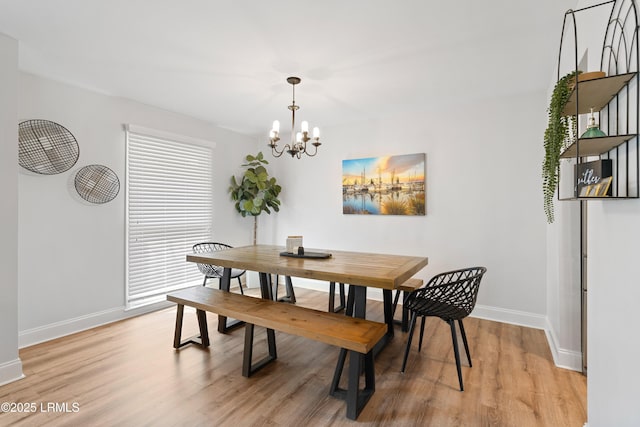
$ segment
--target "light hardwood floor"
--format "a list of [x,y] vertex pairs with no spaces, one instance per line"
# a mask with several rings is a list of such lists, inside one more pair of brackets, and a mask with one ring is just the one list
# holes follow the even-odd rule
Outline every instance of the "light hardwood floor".
[[[0,387],[0,402],[19,404],[35,403],[35,413],[0,413],[0,425],[46,426],[332,426],[355,425],[430,426],[582,426],[586,420],[586,378],[579,373],[555,367],[543,331],[472,318],[465,322],[474,367],[463,367],[465,391],[459,392],[449,328],[446,323],[436,319],[427,322],[422,353],[417,352],[417,330],[405,375],[400,372],[406,334],[398,331],[390,344],[376,359],[376,391],[356,422],[345,419],[345,402],[327,395],[338,353],[337,348],[303,338],[277,333],[278,359],[248,379],[241,376],[244,329],[238,329],[225,336],[216,332],[216,315],[208,314],[211,346],[207,351],[191,345],[176,352],[172,347],[175,307],[76,334],[20,350],[25,379]],[[296,289],[298,304],[323,309],[327,307],[327,293]],[[382,303],[369,301],[367,317],[382,321]],[[185,334],[198,331],[194,312],[185,310]],[[265,333],[260,329],[254,359],[266,351]]]

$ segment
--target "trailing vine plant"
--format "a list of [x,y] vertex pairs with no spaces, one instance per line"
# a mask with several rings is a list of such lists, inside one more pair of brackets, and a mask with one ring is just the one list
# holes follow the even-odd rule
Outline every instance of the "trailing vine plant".
[[564,116],[563,111],[572,91],[575,80],[580,71],[574,71],[561,78],[555,85],[551,98],[548,110],[548,125],[544,134],[544,141],[545,155],[542,167],[544,209],[548,223],[554,223],[554,201],[555,193],[558,187],[560,154],[572,141],[572,133],[576,128],[576,116],[572,114]]

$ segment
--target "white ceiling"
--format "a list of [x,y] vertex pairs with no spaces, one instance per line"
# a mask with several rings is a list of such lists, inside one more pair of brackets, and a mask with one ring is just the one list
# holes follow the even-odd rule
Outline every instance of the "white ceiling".
[[320,127],[361,120],[368,120],[411,111],[428,111],[443,104],[547,89],[553,77],[563,15],[577,0],[463,0],[459,1],[399,0],[225,0],[0,0],[0,32],[19,40],[21,70],[115,96],[120,96],[191,116],[250,135],[266,135],[274,118],[286,124],[290,117],[291,86],[285,82],[290,74],[303,78],[296,88],[296,101],[301,107],[298,117]]

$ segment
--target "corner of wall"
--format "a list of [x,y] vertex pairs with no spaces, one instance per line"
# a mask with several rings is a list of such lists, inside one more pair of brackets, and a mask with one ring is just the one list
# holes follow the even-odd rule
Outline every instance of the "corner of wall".
[[0,386],[19,380],[25,377],[22,371],[22,365],[21,360],[19,358],[0,364]]
[[554,362],[557,367],[563,368],[580,372],[582,371],[582,353],[580,352],[564,349],[559,346],[556,334],[548,318],[545,318],[546,325],[544,329]]

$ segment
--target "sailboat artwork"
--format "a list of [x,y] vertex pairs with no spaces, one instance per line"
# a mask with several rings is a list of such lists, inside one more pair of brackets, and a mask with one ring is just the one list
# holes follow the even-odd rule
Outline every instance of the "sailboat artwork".
[[426,192],[425,153],[346,160],[342,161],[343,214],[396,215],[425,216],[426,212],[425,196]]

